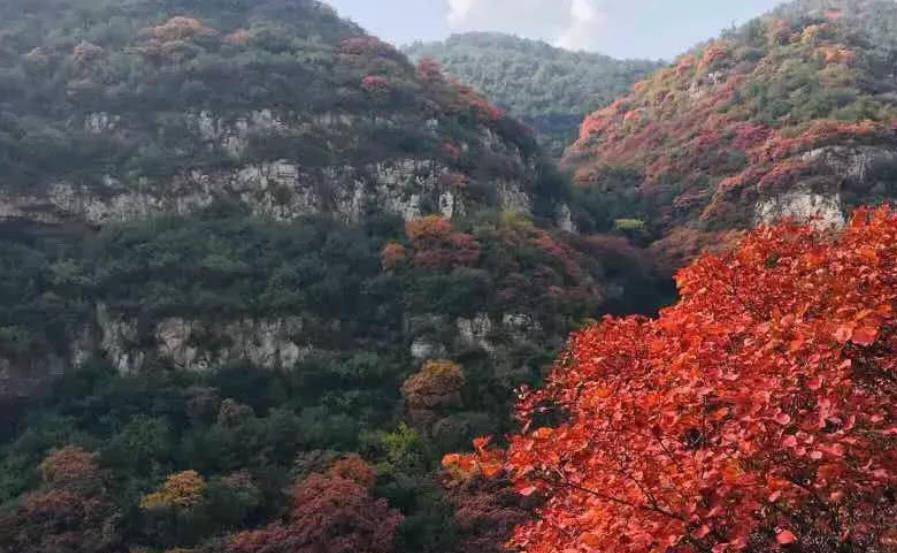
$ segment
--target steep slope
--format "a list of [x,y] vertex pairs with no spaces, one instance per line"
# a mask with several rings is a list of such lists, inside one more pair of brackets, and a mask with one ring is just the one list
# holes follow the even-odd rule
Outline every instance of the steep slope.
[[897,28],[897,5],[884,0],[854,1],[804,1],[790,4],[700,47],[679,59],[677,63],[635,86],[630,94],[585,119],[579,140],[566,152],[565,164],[575,171],[575,180],[592,202],[592,212],[608,226],[616,219],[643,221],[658,250],[676,267],[704,246],[719,243],[730,231],[772,221],[783,216],[819,217],[823,223],[841,224],[846,210],[860,203],[875,203],[897,195],[897,81],[897,52],[891,30]]
[[467,33],[452,36],[444,42],[416,43],[403,49],[414,60],[429,58],[438,61],[448,73],[485,94],[496,103],[535,129],[541,142],[549,152],[557,156],[574,140],[579,123],[586,114],[608,104],[629,90],[632,84],[661,67],[662,63],[643,60],[617,60],[604,55],[584,52],[575,52],[553,47],[543,42],[497,33]]
[[[308,305],[294,300],[284,304],[271,289],[233,289],[228,302],[207,301],[215,287],[252,272],[255,282],[289,281],[278,288],[307,286],[305,278],[263,263],[237,243],[261,243],[281,256],[290,251],[282,238],[272,245],[268,221],[295,222],[291,232],[316,234],[331,224],[351,234],[351,226],[376,228],[357,240],[364,246],[344,252],[350,266],[363,264],[358,278],[374,278],[381,268],[370,260],[389,239],[404,239],[403,225],[432,214],[458,220],[486,210],[552,219],[563,207],[564,188],[525,129],[469,88],[448,81],[433,64],[412,65],[403,55],[313,0],[123,2],[76,0],[14,1],[0,6],[0,74],[0,222],[10,239],[2,256],[10,287],[3,319],[2,364],[8,396],[27,392],[33,382],[98,353],[126,372],[146,365],[157,343],[173,350],[197,338],[189,320],[172,327],[155,305],[182,306],[196,320],[227,316],[222,325],[244,325],[242,340],[263,340],[269,327],[252,317],[275,317],[271,333],[282,334],[280,317],[306,313]],[[167,263],[200,244],[175,230],[172,241],[140,245],[161,256],[143,255],[139,261],[161,265],[125,267],[107,236],[192,223],[155,223],[159,216],[222,219],[259,218],[243,235],[211,233],[218,241],[174,269],[189,276],[194,295],[184,297],[156,278],[177,282]],[[121,279],[141,282],[153,294],[108,296]],[[296,346],[288,341],[291,353],[283,363],[268,347],[265,366],[281,366],[295,359]],[[597,282],[586,286],[592,306],[608,296]],[[319,270],[323,275],[342,266],[325,257]],[[330,312],[345,322],[358,313],[349,308]],[[226,360],[247,357],[247,348],[234,347]],[[391,315],[404,317],[399,297],[395,295]],[[207,367],[211,362],[181,362],[185,368]],[[105,229],[96,245],[90,229]],[[328,242],[321,238],[307,247],[324,248]],[[66,284],[57,291],[53,278]],[[46,353],[35,361],[30,352]]]
[[[445,78],[433,64],[411,65],[404,56],[311,0],[17,0],[0,5],[0,403],[0,551],[173,552],[336,551],[378,535],[377,551],[455,553],[457,542],[482,542],[480,524],[459,527],[433,475],[440,455],[487,433],[505,433],[515,387],[536,382],[571,328],[611,310],[649,310],[658,302],[649,263],[621,236],[577,236],[553,224],[569,191],[525,129],[478,94]],[[313,522],[297,529],[279,525],[304,509]],[[297,541],[253,550],[253,536]],[[290,481],[307,503],[290,508]],[[377,473],[352,454],[363,454]]]
[[249,2],[179,1],[152,2],[70,1],[27,2],[16,0],[0,6],[3,28],[0,38],[2,85],[0,215],[50,221],[74,220],[96,225],[167,213],[187,214],[221,199],[247,204],[252,213],[286,220],[309,214],[328,213],[354,221],[371,211],[398,213],[407,219],[440,211],[450,216],[476,204],[530,213],[541,199],[536,192],[537,157],[534,143],[518,124],[470,90],[447,81],[431,67],[414,68],[397,50],[338,18],[330,8],[311,0]]

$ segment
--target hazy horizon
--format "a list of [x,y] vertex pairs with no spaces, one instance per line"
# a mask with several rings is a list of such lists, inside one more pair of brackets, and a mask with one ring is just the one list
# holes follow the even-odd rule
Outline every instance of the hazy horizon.
[[597,52],[620,58],[671,59],[695,44],[714,37],[727,28],[763,14],[779,4],[781,0],[746,0],[736,3],[721,3],[717,0],[690,0],[675,3],[668,0],[381,0],[325,0],[342,14],[384,39],[398,45],[404,45],[419,40],[426,41],[443,40],[452,34],[475,31],[501,32],[544,41],[559,47]]

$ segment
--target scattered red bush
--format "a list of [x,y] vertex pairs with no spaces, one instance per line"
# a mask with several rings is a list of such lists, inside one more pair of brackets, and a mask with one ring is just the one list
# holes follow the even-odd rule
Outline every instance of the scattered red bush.
[[457,266],[473,266],[480,257],[480,246],[474,237],[468,234],[455,232],[454,228],[449,220],[440,216],[429,216],[411,221],[406,224],[406,234],[411,243],[414,250],[412,258],[413,264],[417,267],[434,270],[439,269],[445,269]]
[[[353,468],[349,472],[347,463],[336,467],[328,475],[314,474],[295,486],[293,493],[293,507],[287,524],[275,524],[261,530],[240,533],[232,537],[227,545],[227,553],[380,553],[390,553],[393,549],[393,542],[399,525],[403,519],[402,515],[389,507],[385,500],[373,498],[366,485],[370,480],[365,476],[363,484],[357,481],[358,472],[357,462],[352,460]],[[350,478],[343,477],[340,473],[349,473]]]

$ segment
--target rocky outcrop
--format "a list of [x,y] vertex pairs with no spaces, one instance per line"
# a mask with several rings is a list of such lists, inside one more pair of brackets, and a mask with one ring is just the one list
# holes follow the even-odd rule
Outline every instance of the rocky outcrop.
[[[259,319],[246,317],[230,320],[194,320],[178,317],[166,318],[156,323],[147,331],[138,330],[138,321],[130,317],[112,314],[102,305],[98,310],[97,323],[100,337],[97,346],[98,352],[123,374],[136,373],[155,363],[193,372],[202,372],[243,362],[261,369],[274,370],[287,370],[312,353],[319,351],[308,327],[314,323],[316,333],[320,333],[322,324],[297,317]],[[339,323],[331,322],[328,329],[335,333],[339,331]]]
[[[344,141],[361,122],[356,115],[328,113],[300,117],[264,109],[226,117],[209,111],[176,115],[195,140],[211,152],[222,152],[231,160],[217,168],[186,168],[167,178],[105,175],[96,183],[80,184],[62,178],[31,191],[7,190],[0,184],[0,220],[18,219],[50,224],[74,221],[99,226],[162,215],[189,215],[218,202],[243,204],[252,215],[286,221],[317,214],[328,214],[352,223],[375,211],[396,214],[407,220],[437,212],[451,218],[465,215],[471,202],[463,188],[455,188],[447,177],[452,171],[444,160],[409,157],[362,163],[343,162],[335,165],[313,166],[291,159],[245,162],[253,140],[276,140],[276,135],[287,135],[293,138]],[[495,192],[496,207],[510,212],[531,213],[533,201],[529,175],[517,178],[497,177],[486,185]],[[526,160],[517,147],[507,143],[489,129],[481,130],[478,147],[511,162],[514,174],[535,175],[532,162]],[[138,135],[141,131],[118,115],[101,112],[87,115],[82,125],[88,134],[116,136]],[[389,127],[409,122],[377,117],[363,123]],[[428,130],[436,137],[438,121]]]
[[799,221],[807,221],[820,228],[838,228],[843,227],[846,221],[840,194],[825,195],[806,190],[791,190],[779,196],[758,202],[756,209],[756,225],[771,225],[783,219],[791,219]]
[[803,154],[802,161],[821,164],[841,181],[842,189],[856,193],[874,193],[885,194],[897,186],[897,149],[890,146],[832,146],[814,149]]
[[521,313],[509,313],[497,316],[486,313],[480,313],[470,317],[461,317],[451,320],[444,316],[436,315],[412,317],[406,323],[406,332],[413,337],[410,351],[412,358],[419,362],[444,358],[453,353],[469,351],[479,351],[489,355],[497,374],[509,374],[521,368],[513,365],[513,351],[533,343],[545,343],[551,339],[545,333],[540,322],[530,315]]
[[[443,189],[440,178],[449,171],[439,162],[411,159],[403,159],[360,167],[343,166],[310,171],[286,160],[249,165],[230,171],[207,172],[196,170],[181,174],[164,183],[141,179],[135,184],[126,184],[111,177],[106,177],[101,187],[60,182],[51,184],[44,195],[24,195],[0,192],[0,219],[21,219],[45,223],[77,221],[99,226],[163,215],[189,215],[220,201],[243,204],[255,216],[287,221],[314,214],[329,213],[344,221],[355,222],[367,213],[381,211],[399,215],[406,220],[422,216],[426,202],[440,206],[440,210],[447,215],[463,214],[463,200],[452,191]],[[508,205],[521,204],[521,192],[508,185]]]
[[801,183],[778,196],[761,199],[755,207],[755,224],[772,224],[779,220],[787,218],[810,222],[823,228],[844,226],[847,212],[860,199],[867,201],[869,197],[887,197],[892,195],[897,188],[897,152],[892,148],[880,146],[830,146],[813,149],[801,155],[801,161],[819,168],[821,174],[832,176],[815,182]]

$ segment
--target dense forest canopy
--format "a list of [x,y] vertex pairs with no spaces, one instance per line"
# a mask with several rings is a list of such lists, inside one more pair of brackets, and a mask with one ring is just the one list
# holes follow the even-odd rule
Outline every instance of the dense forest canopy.
[[539,133],[542,144],[552,153],[558,156],[575,137],[577,127],[586,114],[610,103],[629,89],[631,85],[663,66],[662,62],[642,60],[618,60],[604,55],[580,51],[576,52],[553,47],[546,43],[497,33],[466,33],[452,36],[443,42],[418,43],[405,47],[404,51],[413,59],[431,58],[442,64],[446,72],[487,95],[494,102],[534,128]]

